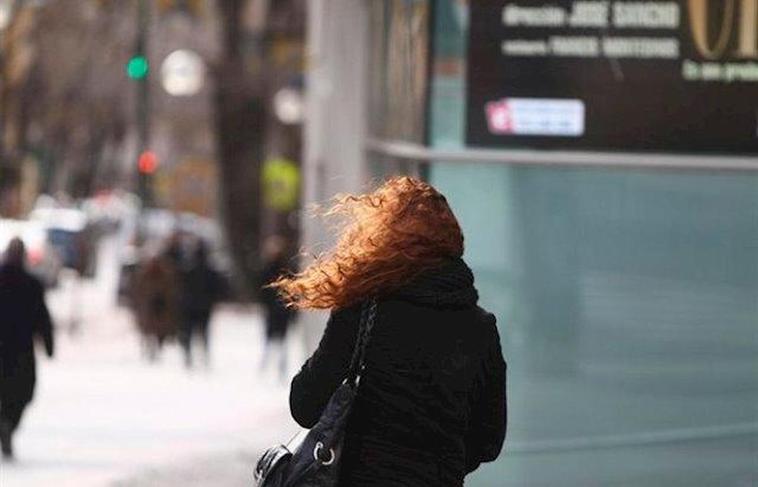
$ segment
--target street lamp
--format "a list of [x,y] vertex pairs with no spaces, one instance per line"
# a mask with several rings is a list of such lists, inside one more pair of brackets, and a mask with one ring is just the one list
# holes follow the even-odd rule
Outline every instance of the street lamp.
[[200,56],[192,50],[176,50],[167,56],[163,62],[161,68],[161,77],[162,85],[166,92],[173,96],[191,96],[197,94],[203,87],[205,75],[205,64]]
[[304,116],[304,105],[302,92],[294,87],[287,86],[279,90],[274,96],[273,101],[274,111],[278,119],[283,123],[287,125],[294,125],[302,123]]

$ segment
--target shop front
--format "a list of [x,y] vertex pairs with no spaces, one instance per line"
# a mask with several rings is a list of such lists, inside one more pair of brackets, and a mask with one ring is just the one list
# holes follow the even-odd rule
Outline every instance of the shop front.
[[756,34],[758,10],[754,1],[600,1],[374,1],[364,1],[353,19],[368,30],[350,52],[366,61],[364,97],[352,110],[364,120],[350,138],[360,140],[362,174],[376,178],[400,172],[423,176],[447,196],[467,236],[465,257],[475,272],[483,306],[496,314],[508,365],[509,424],[505,450],[497,462],[482,466],[466,484],[474,486],[675,486],[750,485],[758,479],[758,180]]

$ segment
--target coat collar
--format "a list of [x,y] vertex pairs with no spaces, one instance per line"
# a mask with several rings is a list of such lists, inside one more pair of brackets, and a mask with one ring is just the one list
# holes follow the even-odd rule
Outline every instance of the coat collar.
[[400,299],[438,308],[447,307],[466,307],[475,305],[478,300],[478,293],[474,285],[474,277],[472,271],[462,258],[457,257],[446,259],[438,266],[424,270],[402,286],[389,294]]

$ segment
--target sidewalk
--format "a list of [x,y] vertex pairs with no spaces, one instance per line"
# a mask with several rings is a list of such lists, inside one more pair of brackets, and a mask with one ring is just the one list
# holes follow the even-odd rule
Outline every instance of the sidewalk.
[[236,487],[249,487],[253,484],[252,473],[258,455],[243,451],[217,455],[159,469],[152,469],[134,477],[126,480],[113,483],[111,487],[202,487],[213,486]]
[[[262,373],[259,369],[263,340],[261,317],[253,309],[225,306],[214,315],[212,330],[212,362],[209,370],[200,366],[190,371],[185,370],[179,346],[169,343],[159,363],[149,364],[142,359],[134,326],[128,311],[101,304],[95,284],[83,291],[83,303],[93,303],[84,309],[80,331],[70,336],[64,327],[58,328],[55,360],[40,359],[38,363],[39,379],[34,401],[29,409],[16,438],[17,462],[0,464],[0,487],[74,487],[193,485],[250,485],[253,465],[259,451],[292,436],[297,429],[288,412],[288,386],[275,380],[274,373]],[[293,374],[305,354],[296,335],[289,341],[290,369]],[[59,318],[68,314],[65,304],[58,296],[50,296],[52,311]]]

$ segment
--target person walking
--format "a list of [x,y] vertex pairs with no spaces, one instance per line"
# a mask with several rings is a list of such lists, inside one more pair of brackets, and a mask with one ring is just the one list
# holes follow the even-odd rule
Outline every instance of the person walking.
[[209,333],[210,323],[214,306],[220,300],[223,290],[222,276],[210,265],[207,244],[202,240],[198,240],[187,265],[181,273],[181,308],[182,318],[180,328],[180,339],[185,355],[185,365],[189,368],[193,366],[192,349],[192,344],[196,335],[200,339],[204,352],[205,366],[210,365]]
[[265,343],[260,365],[261,370],[265,369],[276,353],[278,353],[278,363],[280,379],[286,380],[288,356],[286,346],[286,338],[289,327],[295,316],[295,311],[291,308],[286,307],[284,303],[273,288],[267,286],[287,270],[287,242],[282,236],[271,236],[264,243],[263,249],[265,265],[262,274],[262,281],[264,285],[261,290],[261,299],[265,312]]
[[179,306],[178,271],[172,259],[162,254],[143,259],[136,269],[132,283],[131,295],[136,323],[142,339],[143,352],[149,362],[155,362],[158,358],[165,342],[176,335],[178,330],[179,312]]
[[12,438],[21,421],[25,409],[33,397],[36,381],[36,366],[34,348],[34,339],[41,339],[48,357],[52,358],[54,353],[53,327],[51,318],[45,303],[43,285],[24,268],[26,257],[26,250],[22,241],[16,237],[9,244],[5,253],[4,261],[0,267],[0,355],[0,442],[3,457],[8,460],[13,458]]
[[290,405],[293,418],[306,429],[316,425],[332,394],[348,373],[358,332],[361,309],[370,298],[376,302],[376,318],[365,351],[365,368],[347,424],[340,466],[340,486],[360,487],[373,486],[463,486],[464,477],[484,463],[498,458],[506,435],[506,364],[503,358],[495,316],[480,307],[472,271],[462,258],[464,239],[459,225],[444,196],[427,183],[411,177],[392,177],[371,194],[339,196],[327,215],[344,217],[336,246],[296,275],[279,277],[271,286],[279,291],[290,307],[331,309],[320,345],[291,382]]

